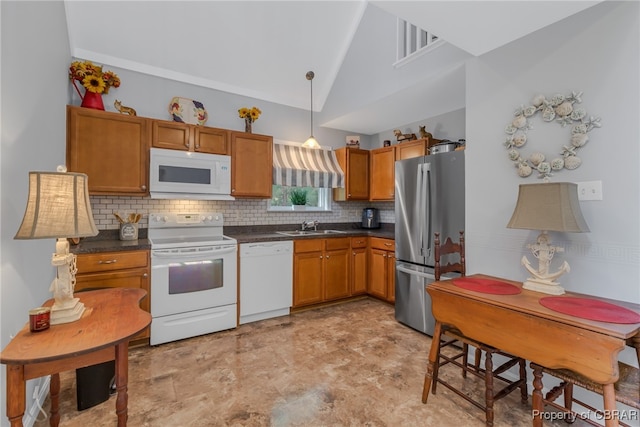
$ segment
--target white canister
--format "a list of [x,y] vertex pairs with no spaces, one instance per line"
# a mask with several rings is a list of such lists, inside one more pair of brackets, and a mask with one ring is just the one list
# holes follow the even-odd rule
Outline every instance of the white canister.
[[138,223],[121,223],[120,225],[119,236],[120,240],[138,240]]

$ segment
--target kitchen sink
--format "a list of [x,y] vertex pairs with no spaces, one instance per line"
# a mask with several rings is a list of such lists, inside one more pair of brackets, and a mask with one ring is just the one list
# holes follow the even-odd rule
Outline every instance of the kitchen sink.
[[335,230],[296,230],[292,231],[278,231],[275,233],[290,236],[296,236],[317,235],[340,234],[346,233],[345,231]]

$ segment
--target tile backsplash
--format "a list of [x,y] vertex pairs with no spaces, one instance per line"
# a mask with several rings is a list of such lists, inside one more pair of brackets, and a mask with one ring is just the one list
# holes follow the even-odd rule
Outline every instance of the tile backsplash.
[[380,212],[380,222],[385,223],[395,223],[394,202],[332,202],[332,212],[267,212],[267,200],[259,199],[255,200],[243,199],[232,201],[169,200],[163,200],[129,196],[91,196],[91,202],[95,224],[99,230],[119,229],[118,220],[114,217],[114,213],[127,216],[131,213],[139,213],[143,215],[139,223],[139,227],[146,228],[148,224],[148,213],[153,212],[188,213],[209,212],[222,212],[225,225],[233,226],[256,225],[293,224],[312,219],[325,223],[360,222],[363,207],[377,207]]

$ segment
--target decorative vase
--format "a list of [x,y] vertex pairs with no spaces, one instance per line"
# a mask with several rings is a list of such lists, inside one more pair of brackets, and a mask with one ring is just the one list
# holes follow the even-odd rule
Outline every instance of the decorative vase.
[[102,98],[102,94],[95,93],[87,90],[82,98],[81,107],[90,108],[100,110],[105,110]]
[[250,118],[248,117],[246,117],[245,120],[245,132],[248,133],[252,133],[252,122]]

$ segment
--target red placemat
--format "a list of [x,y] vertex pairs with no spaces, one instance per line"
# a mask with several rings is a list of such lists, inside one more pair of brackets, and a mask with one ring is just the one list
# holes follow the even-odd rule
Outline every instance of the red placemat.
[[640,323],[640,314],[626,308],[602,301],[586,298],[564,296],[560,296],[558,297],[544,297],[539,300],[540,304],[545,307],[554,311],[565,314],[584,319],[613,323],[624,324],[629,324]]
[[521,293],[521,289],[512,284],[492,279],[472,278],[468,278],[463,278],[453,279],[454,285],[465,289],[488,294],[513,295]]

